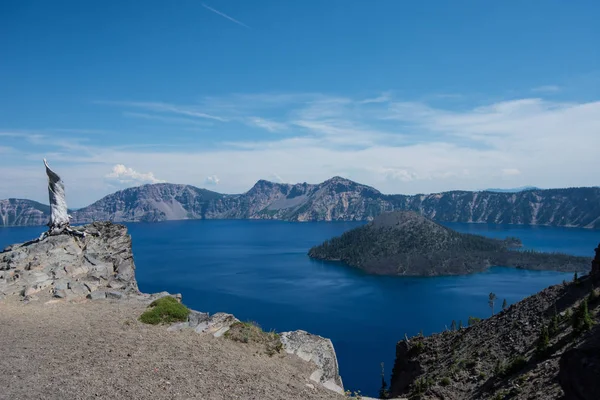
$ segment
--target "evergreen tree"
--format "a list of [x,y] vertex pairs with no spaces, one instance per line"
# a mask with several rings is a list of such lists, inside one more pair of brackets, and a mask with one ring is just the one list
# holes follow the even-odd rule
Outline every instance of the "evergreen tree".
[[572,326],[575,333],[577,334],[590,329],[593,325],[593,321],[588,309],[588,302],[586,297],[581,303],[577,309],[573,314],[572,321]]
[[462,320],[459,320],[459,327],[458,328],[459,330],[463,328],[463,325]]
[[588,297],[588,304],[593,304],[597,301],[598,301],[599,296],[596,292],[594,288],[592,287]]
[[492,312],[492,317],[494,314],[494,304],[497,297],[492,291],[489,295],[489,298],[488,303],[490,307]]
[[452,320],[451,326],[451,330],[454,331],[458,330],[457,329],[456,321],[454,320]]
[[387,387],[387,383],[385,379],[384,364],[382,361],[381,366],[381,387],[379,393],[379,399],[387,399],[389,396],[389,392]]
[[504,299],[503,302],[502,306],[502,310],[506,310],[508,306],[507,303],[506,299]]
[[549,335],[548,328],[544,325],[542,328],[539,339],[538,339],[536,351],[538,355],[543,355],[548,350],[549,344]]
[[574,274],[573,282],[577,283],[578,281],[578,274],[576,271]]

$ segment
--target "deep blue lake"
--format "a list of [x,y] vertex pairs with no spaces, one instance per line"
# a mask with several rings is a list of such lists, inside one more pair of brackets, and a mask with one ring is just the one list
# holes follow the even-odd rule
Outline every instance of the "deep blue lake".
[[[385,362],[386,375],[390,376],[395,354],[395,343],[406,335],[416,335],[421,329],[426,334],[441,331],[454,320],[466,322],[469,316],[487,317],[490,313],[486,298],[491,291],[498,295],[498,308],[504,298],[511,304],[548,286],[572,279],[572,274],[518,270],[510,268],[494,267],[483,273],[457,277],[411,278],[371,276],[340,264],[314,261],[305,256],[310,247],[362,223],[324,222],[296,223],[276,221],[198,220],[146,224],[128,224],[132,236],[139,288],[145,292],[167,291],[182,294],[184,303],[193,309],[211,312],[229,312],[241,319],[257,321],[264,329],[282,331],[301,329],[330,338],[335,346],[345,387],[351,390],[360,389],[364,394],[376,395],[380,384],[380,363]],[[515,236],[521,238],[525,247],[543,251],[558,251],[591,257],[600,239],[599,231],[570,228],[530,227],[452,223],[446,225],[460,231],[495,237]],[[0,228],[0,247],[37,237],[45,227]]]

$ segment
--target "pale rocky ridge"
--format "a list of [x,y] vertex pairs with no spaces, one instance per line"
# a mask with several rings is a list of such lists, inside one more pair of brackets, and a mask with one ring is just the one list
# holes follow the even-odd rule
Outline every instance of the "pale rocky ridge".
[[[167,292],[148,294],[139,291],[135,277],[135,270],[130,237],[125,226],[108,222],[96,222],[91,224],[73,229],[86,233],[84,237],[68,234],[62,234],[7,247],[0,254],[0,301],[20,299],[23,303],[36,302],[58,302],[105,301],[130,302],[146,304],[165,296],[173,296],[181,301],[181,295],[172,295]],[[283,349],[288,353],[297,355],[305,361],[314,363],[316,368],[310,377],[314,382],[338,393],[343,393],[343,386],[338,367],[335,351],[330,340],[304,331],[281,332]],[[225,313],[210,314],[192,310],[186,322],[174,324],[165,329],[171,332],[192,330],[199,334],[221,337],[228,331],[231,325],[239,321],[235,316]]]
[[[87,207],[72,212],[73,223],[87,223],[95,221],[110,220],[114,222],[151,222],[187,219],[273,219],[291,221],[367,221],[384,212],[398,210],[412,210],[439,222],[461,222],[515,224],[593,228],[600,229],[600,188],[535,189],[512,193],[504,193],[485,191],[453,191],[433,194],[405,195],[386,195],[371,187],[338,177],[334,177],[320,184],[285,184],[259,180],[246,194],[226,195],[188,185],[161,183],[126,189],[109,195]],[[35,225],[46,223],[48,217],[40,207],[27,200],[0,200],[0,226]]]
[[33,226],[44,225],[48,223],[50,212],[50,207],[46,205],[30,200],[20,199],[6,199],[4,200],[0,200],[0,226]]

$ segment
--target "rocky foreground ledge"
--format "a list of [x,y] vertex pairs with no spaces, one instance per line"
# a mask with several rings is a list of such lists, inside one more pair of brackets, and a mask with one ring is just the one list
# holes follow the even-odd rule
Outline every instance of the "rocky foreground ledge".
[[[181,296],[167,293],[146,294],[139,291],[135,276],[135,270],[130,237],[125,226],[108,222],[96,222],[77,229],[88,233],[84,238],[66,234],[9,246],[0,253],[0,302],[43,304],[103,302],[117,303],[137,307],[148,304],[161,297],[172,296],[181,301]],[[309,378],[314,382],[337,393],[343,394],[343,384],[340,376],[335,351],[329,339],[303,331],[280,333],[282,347],[286,353],[294,355],[317,366]],[[218,313],[212,315],[192,310],[187,321],[171,325],[166,330],[170,332],[192,331],[203,336],[221,337],[239,320],[230,314]]]

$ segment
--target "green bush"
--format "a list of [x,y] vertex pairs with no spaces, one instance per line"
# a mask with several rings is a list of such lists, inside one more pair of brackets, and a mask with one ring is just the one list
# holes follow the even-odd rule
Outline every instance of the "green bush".
[[586,297],[581,303],[573,314],[572,321],[573,330],[577,334],[590,329],[593,325],[593,321],[589,312],[588,307],[588,300]]
[[481,321],[481,318],[475,317],[470,316],[468,319],[468,326],[472,326]]
[[424,352],[425,350],[425,345],[423,341],[421,340],[417,340],[410,346],[409,353],[411,356],[415,356],[420,354]]
[[170,296],[166,296],[156,300],[151,303],[148,310],[145,311],[139,318],[141,322],[154,325],[164,323],[182,322],[187,320],[190,310],[176,299]]
[[445,377],[441,379],[440,384],[442,386],[448,386],[452,383],[451,382],[450,378],[446,377]]
[[283,345],[280,339],[280,335],[274,331],[266,332],[255,322],[251,321],[247,322],[237,322],[231,325],[229,330],[223,336],[231,340],[243,343],[257,343],[265,345],[265,351],[267,355],[272,356],[276,353],[280,353],[283,349]]
[[511,361],[506,367],[502,369],[501,374],[502,375],[506,377],[511,375],[521,370],[527,364],[527,360],[522,356],[519,355],[511,360]]
[[536,349],[536,354],[539,356],[544,356],[548,350],[549,346],[549,332],[548,328],[544,325],[540,333],[537,344]]

